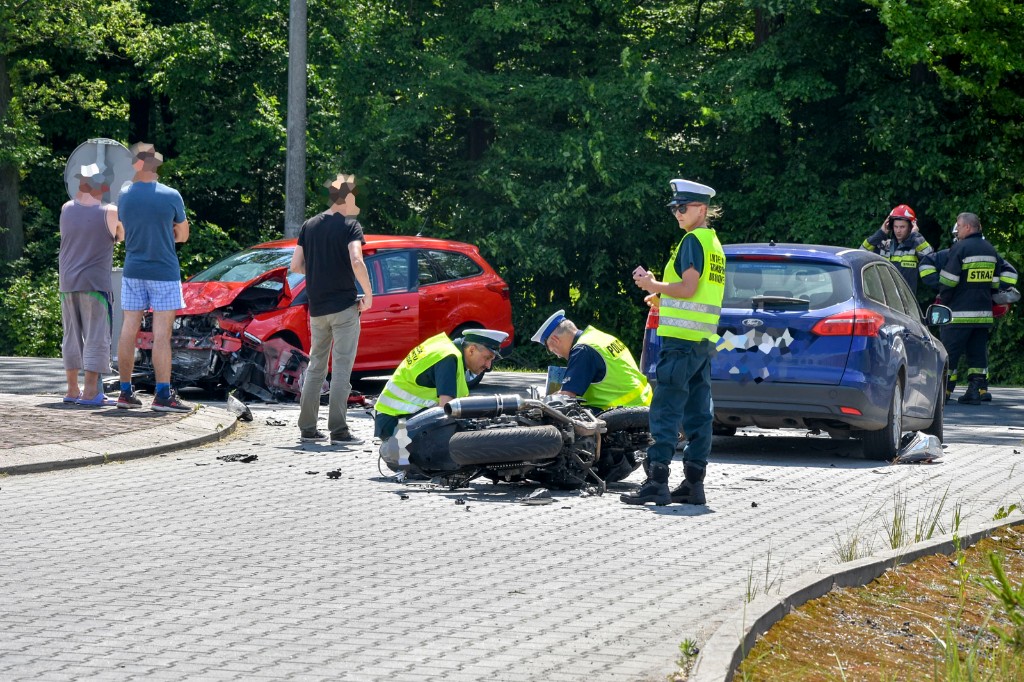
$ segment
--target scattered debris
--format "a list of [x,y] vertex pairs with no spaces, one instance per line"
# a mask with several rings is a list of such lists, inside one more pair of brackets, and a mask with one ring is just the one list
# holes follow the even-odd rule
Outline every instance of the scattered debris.
[[756,508],[759,506],[757,502],[755,501],[756,502],[751,502],[751,506],[752,508]]
[[327,478],[333,480],[339,479],[341,476],[341,470],[333,470],[326,473]]
[[286,421],[271,417],[266,418],[266,424],[270,426],[286,426]]
[[402,500],[406,500],[410,499],[410,496],[408,494],[404,494],[404,493],[400,495],[400,499]]
[[245,422],[249,422],[253,421],[253,416],[248,406],[247,406],[232,393],[229,393],[227,397],[226,408],[231,412],[236,415],[239,420]]
[[316,475],[320,472],[309,470],[311,471],[306,471],[305,474],[310,475]]
[[258,459],[258,455],[254,454],[248,454],[236,453],[217,457],[216,459],[228,462],[237,462],[250,463]]
[[926,435],[915,432],[905,435],[901,441],[901,446],[897,456],[893,461],[894,464],[933,463],[939,461],[942,455],[941,443],[935,435]]
[[209,464],[208,462],[200,463],[198,462],[193,464],[195,464],[195,466],[208,466]]
[[521,500],[522,504],[533,505],[544,505],[553,503],[554,501],[549,490],[545,488],[539,488],[531,493]]
[[455,505],[465,505],[467,500],[463,497],[459,497],[454,500]]

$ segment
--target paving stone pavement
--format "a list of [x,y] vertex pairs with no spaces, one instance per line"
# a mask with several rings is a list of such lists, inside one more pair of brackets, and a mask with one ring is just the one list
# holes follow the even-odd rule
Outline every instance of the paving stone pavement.
[[[733,438],[716,438],[707,482],[709,507],[625,507],[616,498],[642,476],[598,498],[554,491],[555,504],[529,507],[517,501],[532,489],[482,484],[458,491],[395,483],[379,472],[373,443],[343,449],[297,442],[297,406],[251,404],[256,419],[224,440],[188,451],[77,469],[0,478],[0,680],[130,679],[467,680],[658,680],[675,670],[679,642],[690,636],[702,641],[753,592],[761,593],[787,578],[837,564],[836,545],[856,537],[884,550],[884,526],[898,492],[909,498],[908,519],[924,514],[946,494],[946,526],[957,503],[966,519],[990,519],[999,506],[1021,501],[1024,484],[1024,389],[998,389],[992,407],[951,406],[947,413],[947,450],[941,465],[890,466],[860,459],[856,442],[752,432]],[[354,434],[370,439],[370,417],[353,409],[349,417]],[[218,461],[230,454],[256,454],[252,463]],[[671,483],[682,476],[677,463]]]

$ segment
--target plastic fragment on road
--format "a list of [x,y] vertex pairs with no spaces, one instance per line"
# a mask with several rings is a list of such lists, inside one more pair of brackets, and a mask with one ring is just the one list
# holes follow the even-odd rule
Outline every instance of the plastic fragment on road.
[[258,455],[252,454],[235,453],[235,454],[224,455],[216,458],[216,459],[228,462],[235,462],[250,463],[258,459]]
[[522,499],[522,504],[533,505],[544,505],[553,503],[554,501],[549,490],[545,488],[539,488]]
[[901,446],[896,457],[893,461],[894,464],[915,464],[934,463],[940,461],[942,454],[942,448],[941,443],[935,435],[924,434],[917,432],[905,435],[901,441]]

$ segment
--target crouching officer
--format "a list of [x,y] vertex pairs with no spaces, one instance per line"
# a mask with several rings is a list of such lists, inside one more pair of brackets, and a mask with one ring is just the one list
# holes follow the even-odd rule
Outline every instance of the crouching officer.
[[429,338],[411,350],[390,378],[376,402],[375,427],[374,435],[385,441],[394,434],[400,418],[434,406],[442,407],[452,400],[470,395],[465,375],[467,369],[476,374],[489,370],[494,360],[499,357],[501,345],[508,337],[506,332],[484,329],[466,330],[462,337],[453,341],[444,333]]
[[978,405],[988,397],[987,374],[988,341],[993,322],[993,295],[1000,289],[1014,286],[1017,282],[1017,271],[1004,261],[991,244],[982,237],[982,228],[978,215],[971,213],[961,213],[957,218],[957,241],[949,250],[948,255],[939,275],[940,286],[938,300],[952,310],[952,322],[941,330],[941,339],[949,354],[949,366],[954,372],[962,356],[966,355],[968,370],[968,388],[957,402]]
[[550,352],[568,361],[560,393],[581,398],[585,404],[601,411],[614,407],[649,406],[653,395],[651,388],[627,347],[617,338],[590,326],[582,331],[560,310],[552,314],[530,339],[545,346]]
[[924,277],[927,271],[922,269],[922,259],[935,251],[918,230],[915,211],[907,205],[899,205],[892,210],[879,229],[862,243],[861,248],[882,255],[898,267],[901,275],[916,294],[918,287],[918,281]]
[[[658,281],[642,267],[635,270],[633,276],[636,285],[654,295],[645,298],[653,305],[661,305],[657,335],[663,339],[656,371],[657,380],[650,411],[650,429],[654,444],[648,448],[648,478],[637,492],[619,497],[625,504],[706,504],[703,480],[711,447],[713,414],[710,375],[710,360],[717,334],[725,283],[725,255],[715,231],[707,226],[709,212],[716,213],[709,205],[715,189],[689,180],[672,180],[673,197],[668,206],[685,234],[672,252],[664,269],[663,281]],[[670,493],[668,488],[669,468],[681,430],[689,440],[683,451],[685,481]]]

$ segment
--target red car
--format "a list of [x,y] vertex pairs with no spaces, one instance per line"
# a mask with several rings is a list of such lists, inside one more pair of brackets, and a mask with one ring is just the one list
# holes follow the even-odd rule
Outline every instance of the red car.
[[[307,364],[310,338],[304,276],[287,271],[297,240],[291,239],[259,244],[224,259],[183,283],[185,308],[178,312],[172,337],[173,379],[176,383],[236,387],[267,401],[299,392],[300,377]],[[363,313],[354,373],[387,373],[395,369],[417,343],[442,331],[456,338],[464,329],[480,327],[509,332],[506,348],[514,342],[508,286],[473,245],[441,239],[367,235],[363,251],[374,294],[373,308]],[[148,315],[137,338],[136,368],[141,374],[152,373],[152,334]],[[466,377],[472,386],[478,384],[483,375]]]

